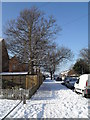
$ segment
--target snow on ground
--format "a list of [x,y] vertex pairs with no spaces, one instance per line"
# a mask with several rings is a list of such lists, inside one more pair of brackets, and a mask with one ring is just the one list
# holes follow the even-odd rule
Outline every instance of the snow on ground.
[[9,118],[88,118],[88,100],[79,95],[75,93],[71,90],[60,84],[62,83],[54,81],[49,80],[45,80],[45,81],[41,86],[37,92],[35,94],[30,100],[27,100],[25,105],[24,106],[22,102],[8,117]]
[[20,101],[18,100],[10,100],[4,99],[0,99],[0,119],[1,119],[8,114],[8,112],[14,108]]

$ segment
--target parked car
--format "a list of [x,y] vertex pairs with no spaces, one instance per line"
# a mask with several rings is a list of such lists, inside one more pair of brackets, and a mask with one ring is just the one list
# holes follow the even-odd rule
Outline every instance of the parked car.
[[66,85],[66,83],[68,79],[68,77],[67,77],[63,80],[61,81],[64,81],[60,84],[65,85]]
[[59,75],[53,75],[54,80],[56,80],[58,76]]
[[50,76],[47,74],[45,74],[45,78],[48,78]]
[[62,81],[62,78],[58,77],[57,76],[56,81]]
[[71,78],[72,77],[66,77],[64,81],[65,85],[66,87],[69,82]]
[[67,84],[66,84],[68,88],[73,89],[74,89],[74,85],[77,80],[77,78],[70,78],[67,82]]
[[82,93],[83,96],[86,97],[90,95],[90,74],[85,74],[81,75],[77,81],[74,86],[75,87],[74,91],[77,92]]

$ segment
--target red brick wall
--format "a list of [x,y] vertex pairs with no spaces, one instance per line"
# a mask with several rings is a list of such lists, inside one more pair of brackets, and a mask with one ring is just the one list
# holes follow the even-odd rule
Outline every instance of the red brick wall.
[[20,70],[19,62],[17,58],[16,57],[15,55],[14,57],[9,60],[9,72],[19,72]]
[[9,72],[23,72],[28,71],[28,67],[27,64],[20,63],[17,57],[15,56],[9,60]]

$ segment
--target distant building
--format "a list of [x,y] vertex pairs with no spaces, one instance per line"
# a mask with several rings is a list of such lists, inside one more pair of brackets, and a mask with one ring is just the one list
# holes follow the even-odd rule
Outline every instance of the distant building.
[[8,72],[9,70],[9,57],[7,49],[5,42],[5,40],[1,38],[0,41],[0,72]]
[[79,75],[72,69],[71,70],[67,70],[60,73],[60,76],[63,78],[61,79],[65,79],[65,77],[74,77]]
[[65,79],[66,76],[67,78],[69,70],[67,70],[62,72],[61,71],[60,75],[63,81],[64,78]]
[[73,76],[71,77],[78,76],[78,74],[72,69],[68,72],[68,76]]

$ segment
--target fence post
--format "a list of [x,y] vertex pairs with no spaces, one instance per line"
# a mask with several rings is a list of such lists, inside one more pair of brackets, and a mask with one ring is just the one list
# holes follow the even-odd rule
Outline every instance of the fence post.
[[23,104],[26,104],[26,90],[24,88],[23,100]]
[[23,104],[26,104],[26,95],[23,95]]
[[21,102],[22,100],[22,88],[21,90]]

